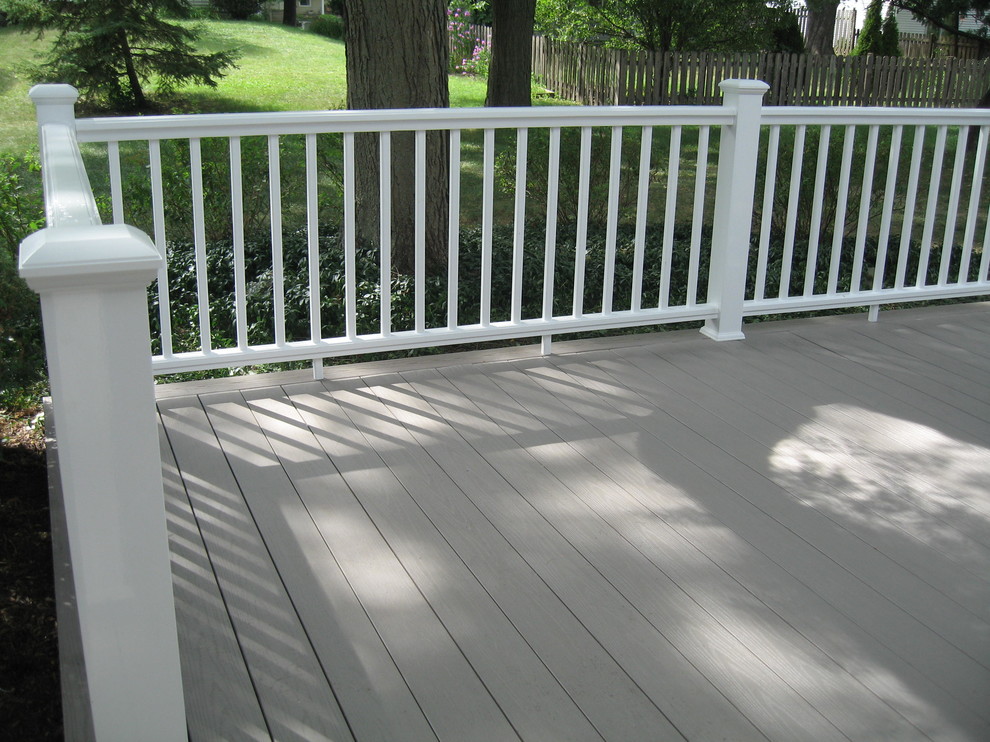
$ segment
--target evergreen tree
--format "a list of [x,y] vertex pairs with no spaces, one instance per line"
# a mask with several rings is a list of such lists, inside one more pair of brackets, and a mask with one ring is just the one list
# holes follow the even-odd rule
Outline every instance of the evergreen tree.
[[232,52],[197,53],[192,45],[197,37],[195,32],[173,21],[190,16],[187,0],[4,0],[0,3],[25,30],[54,31],[56,35],[49,54],[39,71],[44,81],[69,83],[78,88],[84,100],[118,110],[140,110],[149,107],[144,88],[153,80],[158,92],[168,92],[180,83],[192,82],[214,87],[225,70],[233,66],[235,57]]
[[882,28],[883,24],[882,9],[882,0],[871,0],[866,12],[864,23],[852,55],[882,54]]
[[893,8],[890,8],[883,22],[881,30],[881,50],[877,53],[887,56],[900,56],[898,23],[894,15]]

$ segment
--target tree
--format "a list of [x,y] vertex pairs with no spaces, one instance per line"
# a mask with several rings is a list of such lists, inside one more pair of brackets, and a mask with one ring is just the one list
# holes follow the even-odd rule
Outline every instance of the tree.
[[493,16],[491,61],[488,76],[486,106],[531,106],[532,40],[536,7],[536,0],[495,0],[492,4]]
[[283,24],[291,27],[295,27],[297,23],[297,0],[283,0],[283,13],[282,22]]
[[881,54],[882,45],[882,28],[883,24],[882,9],[882,0],[871,0],[868,6],[864,20],[864,24],[857,40],[853,55]]
[[779,10],[779,16],[770,28],[770,44],[766,47],[766,51],[783,53],[800,54],[805,53],[805,44],[798,17],[793,8],[784,7]]
[[[926,23],[931,27],[958,37],[974,39],[986,50],[990,45],[990,0],[890,0],[890,8],[899,8],[909,12],[917,19]],[[975,31],[966,31],[959,28],[959,16],[966,14],[976,21],[977,26]]]
[[755,51],[767,48],[773,44],[771,28],[779,21],[781,12],[790,6],[787,0],[769,4],[763,0],[590,0],[567,3],[560,0],[540,0],[539,28],[543,33],[566,40],[583,41],[607,38],[610,46],[660,51]]
[[883,22],[881,32],[881,49],[879,54],[886,56],[900,56],[899,33],[897,22],[893,9],[889,9]]
[[262,0],[211,0],[212,5],[219,13],[222,17],[229,18],[233,20],[245,20],[260,12],[263,4]]
[[46,81],[69,83],[78,88],[83,99],[94,103],[108,105],[117,110],[140,110],[148,107],[144,86],[154,77],[158,92],[168,92],[179,84],[189,82],[215,87],[217,78],[234,65],[235,55],[231,52],[197,53],[192,45],[197,37],[194,31],[166,19],[189,17],[189,7],[186,0],[58,0],[5,0],[4,9],[26,30],[52,30],[57,34],[47,58],[40,69],[40,77]]
[[[891,0],[891,7],[909,11],[914,17],[951,36],[972,39],[980,45],[981,55],[986,55],[990,50],[990,0]],[[959,28],[959,16],[966,14],[975,19],[977,26],[975,31],[964,31]],[[990,108],[990,88],[988,88],[978,104],[979,107]]]
[[[369,109],[449,107],[449,97],[447,81],[448,59],[446,2],[442,0],[348,0],[344,5],[348,108]],[[411,273],[414,267],[415,215],[415,144],[413,133],[396,132],[391,137],[392,266],[400,272]],[[448,154],[446,134],[429,132],[426,145],[426,253],[428,266],[435,267],[445,253],[448,203],[447,196]],[[361,241],[376,242],[378,237],[379,171],[378,138],[372,134],[356,137],[356,159],[361,165],[355,172],[357,207],[357,236]]]
[[834,55],[834,34],[839,0],[806,0],[808,12],[807,23],[807,34],[805,40],[806,49],[810,54],[829,55]]

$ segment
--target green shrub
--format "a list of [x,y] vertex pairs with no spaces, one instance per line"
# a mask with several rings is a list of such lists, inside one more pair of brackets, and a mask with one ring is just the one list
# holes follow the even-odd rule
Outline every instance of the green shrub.
[[261,11],[263,4],[263,0],[211,0],[211,4],[221,16],[235,20],[245,20]]
[[19,156],[0,152],[0,390],[35,382],[44,376],[44,358],[39,299],[17,274],[17,259],[19,244],[26,236],[44,225],[44,218],[38,161],[35,155]]
[[342,17],[335,15],[325,14],[312,21],[308,27],[311,32],[334,39],[341,40],[344,38],[344,23]]
[[[169,288],[174,352],[188,351],[200,348],[195,251],[192,242],[175,242],[168,244]],[[272,343],[274,338],[274,316],[272,252],[269,240],[247,241],[244,248],[247,336],[250,344]],[[285,332],[288,342],[310,338],[308,238],[304,230],[283,235],[282,255]],[[207,273],[209,286],[211,339],[214,348],[235,347],[234,248],[229,240],[206,245]],[[339,232],[333,227],[322,229],[318,247],[320,259],[321,337],[344,336],[344,249]],[[475,227],[460,230],[458,323],[471,324],[480,322],[481,274],[483,229]],[[378,249],[358,245],[355,266],[358,334],[378,332],[381,296]],[[511,319],[514,229],[500,225],[494,229],[492,252],[491,321]],[[542,316],[545,241],[542,225],[534,224],[524,238],[522,316]],[[569,314],[573,298],[576,225],[560,225],[554,264],[554,314]],[[596,312],[601,308],[606,247],[605,229],[592,228],[587,239],[584,300],[585,312]],[[634,257],[634,228],[625,225],[617,229],[613,309],[630,308]],[[661,286],[661,250],[665,231],[661,227],[646,232],[642,306],[656,306]],[[393,330],[400,331],[415,328],[415,293],[413,276],[393,275],[390,286]],[[675,225],[670,280],[672,305],[685,303],[691,225]],[[426,277],[426,326],[445,326],[447,314],[446,273]],[[148,296],[155,352],[159,352],[159,297],[153,288]],[[701,250],[699,275],[707,275],[707,250]]]

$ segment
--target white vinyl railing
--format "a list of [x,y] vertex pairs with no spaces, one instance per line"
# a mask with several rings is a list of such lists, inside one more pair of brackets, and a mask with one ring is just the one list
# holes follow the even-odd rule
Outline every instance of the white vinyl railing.
[[[990,116],[985,110],[826,109],[781,107],[762,110],[765,160],[762,173],[762,215],[750,257],[757,264],[743,312],[747,315],[804,311],[978,295],[990,288],[987,282],[990,253],[986,166]],[[774,200],[779,200],[785,228],[773,231]],[[786,134],[794,141],[787,158],[781,153],[780,143]],[[796,223],[802,211],[807,222],[802,241],[798,239]],[[768,265],[776,260],[780,269],[768,276]],[[783,187],[776,179],[782,171],[788,178]]]
[[[974,295],[987,292],[987,218],[984,189],[989,112],[981,110],[916,110],[860,108],[762,108],[762,83],[732,81],[722,107],[586,107],[200,115],[77,120],[79,141],[107,143],[108,209],[117,224],[131,216],[128,187],[143,178],[151,206],[142,217],[164,260],[157,282],[155,373],[306,359],[447,344],[704,319],[720,339],[739,337],[741,316]],[[377,178],[387,184],[394,134],[414,131],[416,228],[413,317],[397,315],[393,304],[390,188],[378,189],[377,276],[368,287],[354,216],[361,210],[355,182],[356,136],[370,132],[383,156]],[[437,291],[426,268],[427,132],[446,133],[447,243]],[[294,218],[305,239],[305,274],[289,302],[284,241]],[[173,301],[168,277],[178,271],[195,274],[195,307]],[[468,272],[462,229],[481,230],[480,258]],[[162,151],[182,160],[182,197],[165,193],[172,185]],[[244,209],[266,212],[263,261],[244,247],[257,242],[257,217]],[[192,257],[180,266],[169,264],[172,243],[192,243]],[[231,219],[222,234],[205,222],[218,203]],[[216,143],[222,146],[224,190],[203,184],[218,166]],[[218,238],[233,252],[220,269],[209,267]],[[541,301],[524,301],[524,275],[535,274]],[[589,232],[603,232],[602,258],[590,262]],[[320,277],[343,272],[343,289],[338,298]],[[331,189],[341,192],[328,226],[324,198]],[[342,252],[320,247],[327,234],[341,235]],[[493,264],[511,265],[511,281],[499,283]],[[218,301],[231,307],[224,321],[210,315]],[[492,239],[504,221],[511,245]],[[566,226],[557,219],[565,201],[573,215]],[[341,323],[327,322],[328,303],[335,304]],[[438,300],[447,306],[441,321],[429,306]],[[270,277],[259,300],[258,271]],[[524,246],[535,238],[544,244],[539,254]],[[339,184],[326,183],[327,168],[338,172]],[[370,289],[377,299],[359,301],[358,282],[366,297]],[[299,194],[295,204],[283,190],[294,187]],[[293,147],[303,154],[289,162],[286,152]],[[481,178],[472,193],[461,184]],[[242,162],[247,147],[256,154]]]
[[[196,270],[200,348],[181,352],[175,346],[165,264],[159,280],[160,352],[153,361],[157,372],[301,359],[366,352],[677,321],[714,318],[715,304],[695,300],[701,272],[701,232],[708,198],[708,131],[733,123],[734,113],[722,107],[661,109],[629,108],[486,109],[221,115],[82,120],[77,123],[80,141],[107,141],[113,220],[124,221],[126,194],[122,192],[120,142],[138,139],[148,141],[154,233],[164,258],[167,216],[161,184],[161,141],[178,138],[187,139],[191,172],[190,204]],[[369,131],[378,137],[380,152],[389,153],[393,132],[416,131],[416,158],[424,158],[427,131],[449,131],[449,229],[444,279],[447,287],[445,324],[429,326],[426,315],[423,230],[417,233],[414,316],[408,328],[398,328],[391,313],[389,228],[381,230],[386,247],[380,250],[378,331],[358,333],[354,263],[356,259],[354,166],[355,134]],[[667,190],[665,212],[672,217],[677,206],[677,173],[682,157],[679,135],[685,126],[699,127],[704,144],[695,155],[696,184],[690,209],[694,213],[690,257],[691,285],[682,304],[671,304],[669,271],[672,234],[668,235],[663,280],[656,296],[644,303],[642,286],[648,199],[651,186],[652,132],[659,125],[672,131],[669,149],[673,187]],[[247,340],[245,287],[250,281],[244,270],[243,174],[239,167],[240,142],[251,136],[267,137],[269,198],[273,320],[270,342],[251,345]],[[210,300],[206,235],[203,222],[202,140],[223,137],[230,155],[235,324],[230,347],[217,347],[209,318]],[[289,340],[286,335],[280,182],[280,140],[295,135],[305,136],[305,159],[293,177],[305,182],[309,317],[309,338]],[[320,320],[321,274],[325,257],[319,252],[318,134],[341,134],[343,167],[344,325],[338,335],[328,335]],[[527,315],[522,308],[523,243],[527,212],[533,210],[526,197],[527,133],[535,128],[549,131],[547,202],[536,206],[545,217],[540,312]],[[516,158],[513,203],[512,275],[509,317],[493,320],[492,279],[496,134],[505,130],[513,134]],[[586,271],[593,128],[606,127],[611,136],[604,275],[597,277],[602,293],[591,310],[585,304]],[[566,302],[555,291],[555,261],[558,249],[557,220],[562,128],[579,130],[577,230],[569,249],[574,267]],[[639,170],[634,173],[637,195],[635,251],[632,284],[626,296],[614,296],[616,230],[620,218],[618,193],[624,128],[639,131]],[[468,166],[462,155],[462,132],[480,130],[483,150],[480,226],[483,232],[480,276],[466,276],[460,269],[461,173]],[[458,313],[464,282],[479,282],[476,320],[464,324]],[[426,203],[425,178],[419,177],[416,188],[417,210]],[[390,190],[380,189],[380,212],[389,215]],[[555,304],[570,310],[554,313]]]

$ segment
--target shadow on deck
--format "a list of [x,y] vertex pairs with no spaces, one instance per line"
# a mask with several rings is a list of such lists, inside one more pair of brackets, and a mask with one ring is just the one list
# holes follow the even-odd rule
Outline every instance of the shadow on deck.
[[885,312],[877,325],[855,316],[749,325],[745,342],[716,344],[692,331],[559,344],[547,359],[528,348],[333,368],[322,383],[295,374],[159,387],[161,437],[190,739],[365,740],[693,740],[986,740],[990,726],[990,304]]

